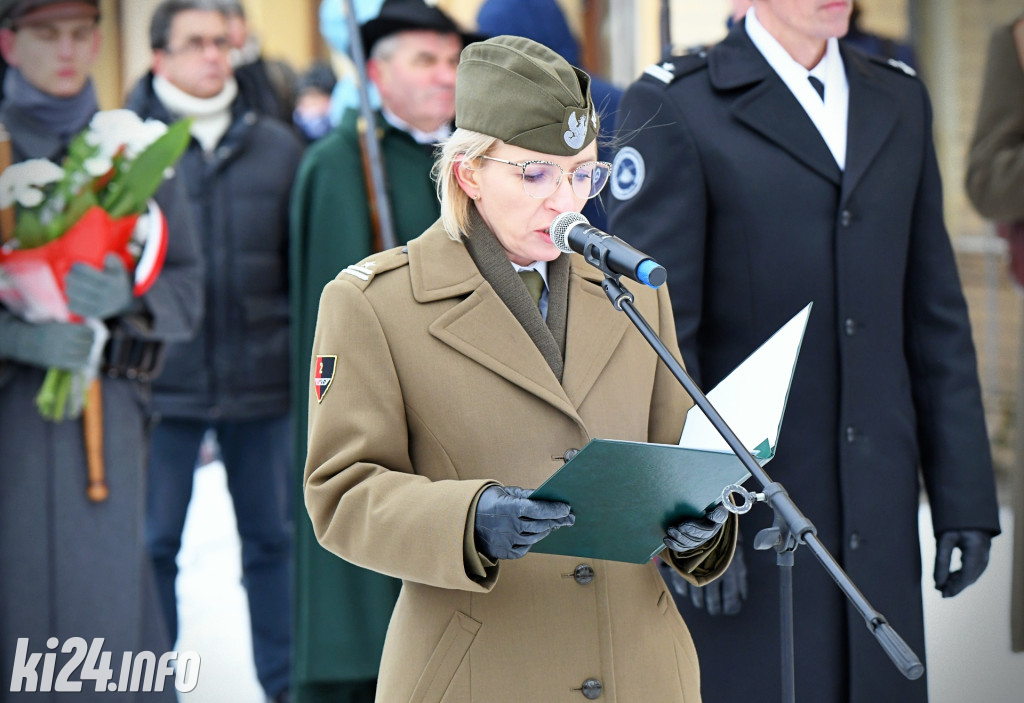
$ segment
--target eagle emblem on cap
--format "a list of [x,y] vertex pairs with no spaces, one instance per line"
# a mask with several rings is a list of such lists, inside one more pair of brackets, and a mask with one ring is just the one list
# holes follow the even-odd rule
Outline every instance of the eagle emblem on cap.
[[580,118],[578,112],[572,112],[568,120],[568,125],[569,129],[563,134],[566,144],[572,149],[577,150],[581,148],[584,144],[587,132],[587,117]]

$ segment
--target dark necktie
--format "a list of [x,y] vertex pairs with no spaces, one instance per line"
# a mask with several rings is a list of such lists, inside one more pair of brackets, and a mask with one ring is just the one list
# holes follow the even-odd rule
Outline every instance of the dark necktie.
[[539,306],[539,302],[544,288],[544,282],[543,278],[539,272],[531,269],[517,272],[525,285],[527,290],[530,294],[535,304]]
[[823,102],[824,98],[825,86],[821,80],[814,76],[808,76],[809,81],[819,95]]

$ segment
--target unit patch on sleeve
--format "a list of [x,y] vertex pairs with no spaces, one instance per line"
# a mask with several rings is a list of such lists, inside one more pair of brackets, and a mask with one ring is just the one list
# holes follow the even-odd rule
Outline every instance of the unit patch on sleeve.
[[645,176],[645,163],[641,154],[634,147],[623,147],[617,154],[614,159],[611,176],[611,190],[613,197],[620,201],[624,201],[630,199],[637,194],[644,182]]
[[314,388],[319,404],[326,394],[332,382],[335,371],[337,356],[333,355],[318,355],[316,358],[313,383]]

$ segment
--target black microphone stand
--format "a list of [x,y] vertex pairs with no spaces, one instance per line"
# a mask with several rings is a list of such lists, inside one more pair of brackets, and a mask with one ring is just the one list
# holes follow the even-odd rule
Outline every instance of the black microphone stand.
[[913,680],[923,675],[924,667],[917,656],[880,613],[874,609],[819,539],[814,525],[799,509],[780,483],[773,481],[742,443],[634,306],[634,296],[620,284],[618,275],[609,270],[602,257],[592,256],[586,259],[606,274],[602,287],[615,308],[625,313],[656,352],[750,473],[763,486],[763,494],[750,494],[736,486],[725,489],[723,499],[732,504],[730,511],[740,513],[750,509],[750,502],[736,507],[729,490],[739,493],[750,501],[766,502],[774,513],[773,526],[758,533],[754,546],[758,550],[775,549],[780,570],[780,607],[782,631],[782,646],[781,651],[783,703],[795,703],[795,668],[792,591],[792,571],[795,550],[801,543],[806,544],[862,617],[868,628],[894,664],[906,678]]

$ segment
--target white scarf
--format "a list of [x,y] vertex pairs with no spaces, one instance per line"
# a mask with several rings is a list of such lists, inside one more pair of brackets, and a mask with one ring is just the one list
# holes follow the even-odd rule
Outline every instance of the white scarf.
[[206,152],[212,152],[231,125],[231,106],[238,94],[238,87],[234,77],[229,78],[221,92],[209,98],[199,98],[185,92],[161,76],[155,76],[153,80],[153,88],[157,97],[171,113],[193,118],[190,131]]

